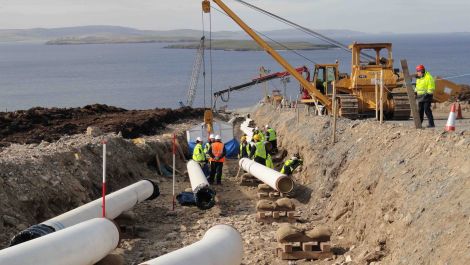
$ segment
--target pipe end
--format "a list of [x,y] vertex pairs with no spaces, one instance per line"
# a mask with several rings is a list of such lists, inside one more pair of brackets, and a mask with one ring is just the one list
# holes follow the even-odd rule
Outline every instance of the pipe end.
[[276,185],[280,193],[288,193],[292,191],[294,187],[294,181],[289,177],[285,176],[278,179]]
[[206,210],[212,208],[215,204],[215,198],[216,192],[210,188],[211,187],[204,185],[206,186],[202,186],[198,187],[194,190],[194,194],[196,205],[199,209]]
[[153,188],[154,188],[153,191],[152,195],[148,198],[145,200],[152,200],[158,197],[159,197],[160,194],[159,187],[156,182],[153,181],[149,179],[145,179],[148,181],[152,184]]
[[55,232],[56,230],[52,227],[42,224],[37,224],[39,225],[34,225],[22,231],[16,235],[12,238],[9,245],[10,247],[16,245],[35,239],[46,235]]

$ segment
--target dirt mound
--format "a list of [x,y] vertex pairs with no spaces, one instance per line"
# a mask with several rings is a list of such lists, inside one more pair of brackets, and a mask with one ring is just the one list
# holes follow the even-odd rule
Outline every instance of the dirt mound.
[[462,91],[460,95],[459,96],[459,100],[464,101],[466,101],[470,103],[470,85],[462,84],[461,87],[462,87]]
[[157,133],[169,123],[174,123],[182,120],[202,117],[204,109],[181,108],[176,110],[168,109],[134,110],[130,110],[98,104],[77,108],[41,108],[39,107],[26,110],[11,112],[0,112],[0,146],[7,146],[11,143],[19,143],[23,144],[38,143],[42,141],[51,142],[57,140],[64,135],[71,135],[85,132],[88,126],[94,126],[100,128],[103,132],[108,133],[112,132],[116,133],[121,132],[124,138],[134,138],[145,135],[154,135]]
[[337,143],[331,144],[331,120],[327,117],[307,116],[301,111],[299,123],[295,111],[284,110],[280,113],[267,106],[261,108],[252,116],[258,124],[269,124],[277,130],[279,136],[278,145],[292,154],[299,152],[304,160],[301,170],[293,175],[297,184],[310,192],[310,199],[298,207],[305,222],[313,224],[325,224],[332,228],[332,241],[341,252],[335,261],[340,263],[346,260],[352,260],[353,264],[367,264],[378,261],[382,264],[469,264],[470,260],[470,192],[470,163],[470,136],[468,132],[448,133],[437,130],[417,130],[395,123],[386,123],[382,126],[372,120],[354,121],[339,118],[337,129]]

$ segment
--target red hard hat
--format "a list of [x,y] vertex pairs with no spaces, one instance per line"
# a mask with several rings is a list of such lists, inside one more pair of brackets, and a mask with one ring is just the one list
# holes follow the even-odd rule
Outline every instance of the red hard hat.
[[416,66],[416,71],[423,71],[425,69],[424,65],[420,64],[421,65]]

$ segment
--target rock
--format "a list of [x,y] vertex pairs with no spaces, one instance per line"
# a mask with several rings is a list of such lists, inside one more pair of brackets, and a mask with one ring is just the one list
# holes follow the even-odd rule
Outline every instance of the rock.
[[3,222],[6,226],[16,227],[16,226],[18,222],[18,220],[14,217],[8,215],[4,215],[2,216]]
[[347,255],[345,259],[346,264],[347,263],[352,262],[352,259],[350,255]]
[[343,208],[335,210],[333,214],[333,218],[335,222],[336,221],[342,217],[343,215],[347,213],[349,209],[347,208],[349,207],[343,207]]
[[403,221],[406,226],[409,226],[412,222],[412,218],[411,214],[408,213],[404,218]]
[[89,126],[88,128],[87,126],[86,135],[87,135],[95,137],[102,135],[103,135],[103,133],[100,128],[93,126]]

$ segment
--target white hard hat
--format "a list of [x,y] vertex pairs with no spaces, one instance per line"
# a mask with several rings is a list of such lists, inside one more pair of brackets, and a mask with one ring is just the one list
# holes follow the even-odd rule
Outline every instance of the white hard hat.
[[221,140],[221,139],[220,135],[216,135],[215,138],[215,140]]
[[201,137],[197,137],[196,140],[196,141],[201,142],[202,141]]
[[269,128],[269,124],[268,126],[266,123],[265,128]]
[[215,138],[214,134],[210,134],[209,139],[214,139]]
[[296,160],[298,160],[298,157],[295,156],[294,155],[291,159],[295,161]]
[[255,130],[259,130],[259,128],[257,127],[255,127]]

